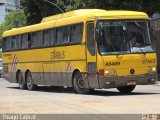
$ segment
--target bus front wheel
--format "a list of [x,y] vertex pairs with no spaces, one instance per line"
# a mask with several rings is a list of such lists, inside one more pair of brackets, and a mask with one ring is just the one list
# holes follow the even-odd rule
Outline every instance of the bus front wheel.
[[18,84],[20,89],[26,89],[26,87],[27,87],[25,82],[24,81],[23,76],[21,72],[19,72],[18,75]]
[[27,89],[30,90],[35,90],[37,86],[38,85],[34,85],[32,77],[32,74],[29,72],[27,75],[26,84],[27,82]]
[[77,72],[74,77],[73,82],[73,88],[74,86],[75,93],[80,94],[86,94],[90,92],[90,89],[86,88],[85,85],[84,81],[82,77],[82,74],[79,72]]
[[119,87],[117,88],[120,93],[124,93],[129,94],[130,93],[135,89],[136,85],[133,85],[129,86],[125,86]]

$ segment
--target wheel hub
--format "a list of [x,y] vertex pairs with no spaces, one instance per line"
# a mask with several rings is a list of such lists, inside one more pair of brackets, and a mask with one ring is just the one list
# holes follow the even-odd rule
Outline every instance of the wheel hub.
[[32,82],[31,78],[28,78],[27,80],[27,84],[28,88],[31,88],[32,86]]
[[23,84],[23,80],[21,76],[18,80],[19,87],[20,86],[24,85]]
[[84,82],[82,78],[79,78],[77,82],[78,82],[78,87],[81,88],[85,88]]

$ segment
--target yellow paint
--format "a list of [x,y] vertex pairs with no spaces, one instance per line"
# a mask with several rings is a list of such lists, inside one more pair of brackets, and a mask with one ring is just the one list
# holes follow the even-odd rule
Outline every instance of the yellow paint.
[[[97,51],[97,60],[94,58],[96,57],[87,56],[88,52],[85,45],[86,41],[86,22],[93,20],[94,20],[95,16],[98,16],[100,20],[101,19],[148,19],[148,17],[145,13],[141,12],[125,11],[110,11],[94,9],[88,9],[84,10],[78,10],[58,15],[45,18],[44,18],[40,24],[33,25],[15,29],[4,32],[3,36],[4,38],[9,36],[26,33],[36,31],[47,29],[59,26],[83,22],[84,24],[83,36],[82,43],[84,44],[77,45],[57,47],[39,49],[11,52],[3,53],[3,61],[4,65],[8,65],[9,70],[10,72],[13,64],[14,55],[16,55],[18,60],[18,63],[16,68],[15,71],[19,69],[23,72],[30,68],[31,72],[61,72],[72,73],[75,69],[79,69],[82,72],[87,72],[87,61],[88,57],[91,61],[97,61],[97,73],[99,69],[110,70],[116,70],[117,76],[126,76],[130,75],[129,70],[131,69],[135,69],[136,71],[135,75],[146,74],[147,74],[147,66],[156,66],[157,59],[156,58],[156,54],[154,53],[144,55],[142,54],[133,54],[123,55],[115,56],[117,55],[107,56],[100,56]],[[120,62],[120,66],[112,66],[106,67],[106,62]],[[57,59],[53,57],[53,52],[54,52],[61,55],[63,51],[65,56],[63,58],[59,58]],[[143,59],[151,60],[154,59],[155,61],[154,63],[150,63],[142,64]]]
[[20,34],[40,30],[48,29],[56,26],[60,26],[70,24],[77,23],[89,20],[94,20],[95,16],[98,16],[100,20],[101,19],[148,19],[148,15],[142,12],[126,11],[110,11],[95,9],[83,9],[81,10],[77,10],[61,14],[48,17],[43,19],[42,22],[42,23],[30,26],[26,26],[26,27],[19,28],[4,32],[3,37],[7,37],[7,36]]

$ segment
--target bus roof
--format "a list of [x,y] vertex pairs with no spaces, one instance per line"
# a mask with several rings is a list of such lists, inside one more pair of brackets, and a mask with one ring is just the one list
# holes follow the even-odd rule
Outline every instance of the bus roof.
[[[33,25],[20,28],[15,28],[11,30],[7,31],[3,33],[3,37],[6,37],[14,35],[22,34],[31,32],[38,31],[51,28],[55,26],[59,26],[64,25],[76,23],[84,21],[86,19],[91,19],[93,20],[96,16],[100,18],[99,19],[134,19],[148,19],[148,15],[146,13],[142,12],[131,11],[117,10],[112,10],[106,11],[108,10],[94,9],[82,9],[78,10],[75,10],[73,11],[60,14],[47,17],[42,19],[41,23]],[[59,25],[58,23],[59,21]]]
[[110,11],[99,9],[79,9],[81,10],[76,10],[69,12],[63,13],[65,14],[60,14],[47,17],[42,19],[42,23],[45,22],[47,22],[60,19],[65,18],[76,16],[79,17],[85,16],[86,17],[93,17],[97,16],[102,17],[106,17],[106,19],[123,19],[127,18],[128,19],[132,19],[136,18],[137,20],[137,18],[142,19],[148,19],[147,13],[146,15],[144,12],[131,11],[117,10],[108,10]]

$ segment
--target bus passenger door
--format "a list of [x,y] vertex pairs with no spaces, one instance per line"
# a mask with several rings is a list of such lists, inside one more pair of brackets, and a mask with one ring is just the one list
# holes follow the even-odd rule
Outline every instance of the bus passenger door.
[[96,47],[94,37],[94,22],[90,22],[88,23],[87,24],[87,38],[86,36],[87,42],[86,40],[87,48],[87,68],[89,83],[89,87],[92,88],[99,88],[99,85],[97,73],[97,67],[96,52]]

